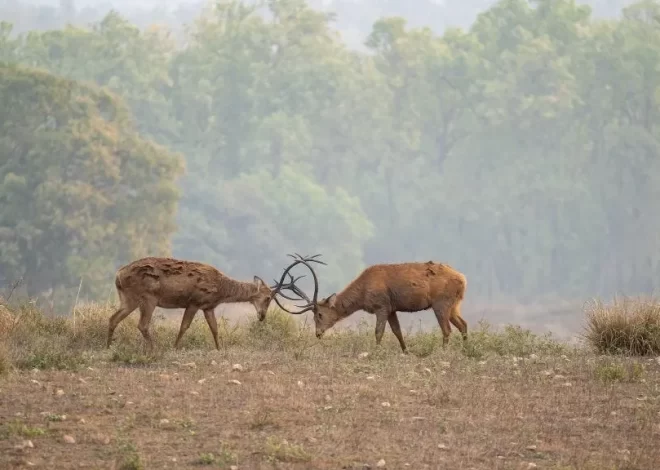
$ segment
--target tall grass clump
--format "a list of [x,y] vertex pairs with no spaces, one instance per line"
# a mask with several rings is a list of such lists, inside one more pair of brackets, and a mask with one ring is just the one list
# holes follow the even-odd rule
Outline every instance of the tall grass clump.
[[640,356],[660,354],[660,303],[647,299],[636,299],[624,298],[620,300],[615,298],[611,305],[606,305],[598,299],[586,308],[586,331],[584,336],[588,344],[601,354],[620,354]]

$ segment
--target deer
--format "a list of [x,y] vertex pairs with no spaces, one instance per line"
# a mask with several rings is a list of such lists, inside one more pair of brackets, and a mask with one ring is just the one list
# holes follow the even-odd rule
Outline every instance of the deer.
[[[165,257],[144,257],[119,268],[116,273],[115,284],[120,301],[120,306],[109,320],[107,343],[105,347],[110,348],[113,334],[118,324],[131,314],[138,307],[140,311],[138,328],[146,341],[149,350],[153,350],[153,341],[148,329],[156,306],[167,309],[185,308],[178,335],[174,345],[178,350],[182,337],[191,324],[198,310],[202,310],[213,337],[217,351],[219,346],[215,309],[220,303],[249,302],[255,307],[259,321],[264,320],[274,292],[272,287],[285,288],[293,288],[288,284],[281,283],[277,286],[270,287],[259,277],[255,275],[252,282],[246,282],[233,279],[209,264]],[[292,284],[297,280],[290,276]]]
[[[292,314],[301,314],[307,311],[313,311],[317,339],[321,338],[325,332],[341,320],[360,310],[376,315],[375,337],[377,345],[380,345],[387,322],[396,337],[404,355],[407,351],[396,312],[416,312],[432,308],[443,334],[443,349],[448,344],[452,324],[459,330],[464,341],[467,341],[468,325],[461,315],[461,306],[467,286],[467,279],[464,275],[447,264],[432,261],[377,264],[367,267],[342,290],[318,301],[318,278],[309,262],[321,262],[315,257],[304,257],[297,255],[296,261],[286,268],[279,283],[274,287],[274,300],[281,309]],[[311,300],[295,283],[297,279],[285,285],[284,278],[295,265],[303,264],[311,271],[314,281],[314,292]],[[305,300],[307,305],[297,306],[301,310],[293,311],[281,305],[275,295],[277,293],[290,300]],[[289,290],[298,296],[298,299],[286,296],[281,293],[282,289]]]

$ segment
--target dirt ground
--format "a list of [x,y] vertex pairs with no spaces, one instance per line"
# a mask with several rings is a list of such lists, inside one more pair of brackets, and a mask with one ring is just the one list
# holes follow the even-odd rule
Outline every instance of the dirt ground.
[[[139,366],[118,365],[101,356],[97,362],[78,371],[22,371],[0,378],[0,468],[176,469],[183,468],[291,469],[529,469],[660,469],[660,364],[657,358],[620,360],[579,354],[574,356],[469,358],[447,349],[422,357],[400,354],[393,343],[380,349],[370,348],[368,355],[360,351],[335,351],[319,346],[303,352],[242,350],[170,352],[158,363]],[[235,363],[243,370],[232,370]]]

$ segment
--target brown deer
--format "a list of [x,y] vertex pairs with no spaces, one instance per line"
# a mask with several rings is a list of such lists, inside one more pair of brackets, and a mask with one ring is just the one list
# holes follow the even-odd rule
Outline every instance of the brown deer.
[[[298,311],[291,311],[284,307],[274,298],[280,308],[292,314],[301,314],[309,310],[313,310],[317,338],[321,338],[324,332],[340,320],[360,310],[376,315],[375,342],[380,344],[387,321],[405,354],[407,352],[396,311],[413,312],[433,308],[443,334],[443,348],[447,344],[451,331],[450,322],[461,332],[463,340],[467,340],[467,322],[461,317],[460,308],[467,285],[466,277],[448,265],[434,262],[413,262],[394,264],[376,264],[367,268],[341,291],[318,301],[318,280],[309,262],[318,260],[300,257],[284,271],[280,283],[274,287],[276,294],[282,289],[292,290],[299,298],[308,302]],[[295,284],[295,280],[285,286],[283,282],[285,276],[295,265],[303,263],[312,273],[315,285],[312,301]]]
[[[149,330],[149,326],[153,312],[157,306],[166,309],[185,308],[179,332],[175,342],[175,348],[179,348],[180,340],[190,325],[197,311],[201,309],[204,313],[206,321],[212,333],[216,348],[219,349],[217,324],[214,310],[220,303],[249,302],[255,307],[259,320],[263,321],[274,292],[259,276],[254,276],[253,282],[245,282],[232,279],[212,266],[198,262],[158,257],[146,257],[119,268],[116,274],[115,284],[120,300],[120,307],[109,320],[107,347],[111,345],[112,337],[117,325],[136,309],[140,308],[140,318],[138,328],[145,339],[150,350],[154,348]],[[292,287],[281,282],[277,289]]]

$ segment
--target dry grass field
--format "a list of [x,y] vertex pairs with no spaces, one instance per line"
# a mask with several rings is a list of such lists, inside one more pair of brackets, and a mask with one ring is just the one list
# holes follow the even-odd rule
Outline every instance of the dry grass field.
[[[625,308],[597,305],[584,322],[591,327],[588,344],[576,347],[513,326],[493,331],[486,325],[470,324],[470,340],[465,346],[455,332],[449,347],[443,351],[439,332],[408,333],[409,355],[402,355],[392,333],[387,330],[382,347],[375,347],[372,321],[353,331],[337,331],[320,340],[286,314],[272,310],[264,323],[256,322],[254,312],[244,325],[232,326],[219,319],[223,348],[216,352],[202,315],[198,316],[184,338],[182,351],[172,350],[180,316],[171,320],[157,319],[152,326],[158,347],[152,357],[144,354],[134,314],[118,327],[112,348],[104,349],[107,320],[113,308],[87,304],[76,319],[46,316],[28,307],[0,311],[0,468],[95,469],[368,469],[657,469],[660,459],[660,313],[646,304],[642,328],[620,320]],[[636,355],[622,354],[628,345]]]

